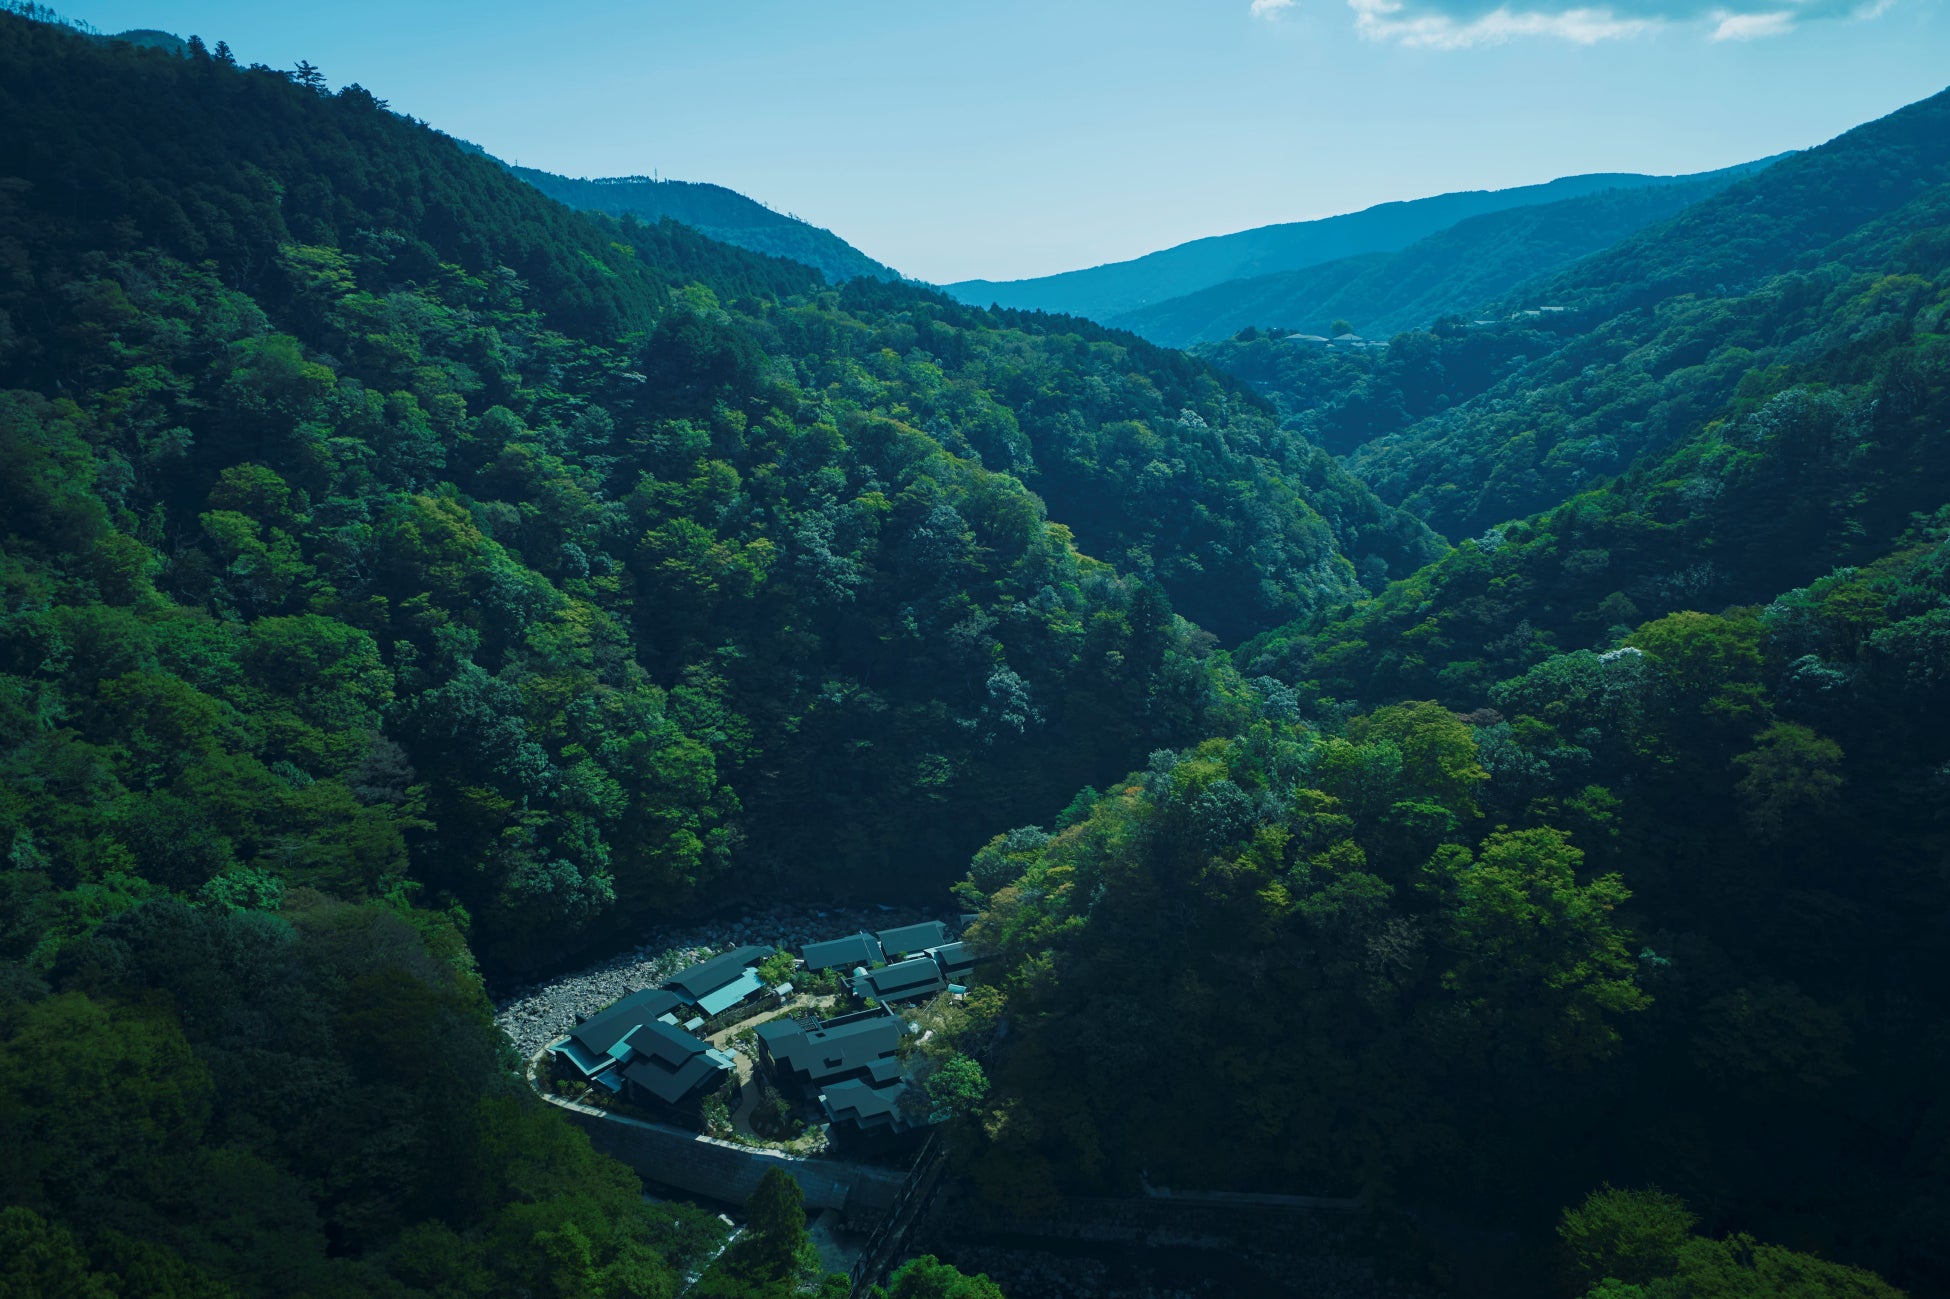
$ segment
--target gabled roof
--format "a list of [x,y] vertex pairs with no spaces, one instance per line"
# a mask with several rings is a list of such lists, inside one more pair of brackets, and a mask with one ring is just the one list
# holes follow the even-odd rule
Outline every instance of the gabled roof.
[[674,1068],[666,1067],[653,1058],[640,1058],[623,1069],[623,1078],[662,1101],[673,1104],[683,1100],[703,1085],[718,1078],[723,1071],[719,1064],[701,1051]]
[[859,996],[874,998],[881,1001],[910,999],[930,995],[943,989],[947,985],[938,966],[933,958],[923,955],[872,971],[854,981],[854,993]]
[[764,987],[763,981],[755,971],[748,969],[742,971],[733,981],[714,991],[704,994],[697,999],[697,1007],[707,1015],[714,1015],[738,1003]]
[[945,924],[939,921],[929,921],[880,931],[875,936],[888,959],[902,953],[917,953],[946,942],[948,937]]
[[[805,1073],[815,1084],[874,1066],[876,1062],[892,1055],[904,1032],[904,1022],[890,1013],[878,1012],[862,1017],[851,1016],[815,1027],[792,1021],[771,1021],[757,1030],[775,1064],[794,1073]],[[898,1074],[898,1063],[894,1061],[894,1072]]]
[[638,1025],[655,1020],[681,1003],[679,998],[663,989],[651,988],[631,993],[570,1031],[569,1038],[586,1055],[593,1058],[605,1056]]
[[862,933],[840,938],[807,944],[801,952],[809,971],[871,965],[885,959],[879,944],[869,935]]
[[904,1121],[899,1108],[901,1096],[908,1089],[904,1082],[878,1086],[855,1080],[834,1083],[821,1093],[820,1102],[831,1122],[854,1122],[866,1127],[886,1125],[903,1126]]
[[929,954],[933,957],[947,978],[973,970],[975,963],[974,954],[964,943],[957,941],[932,948]]
[[552,1053],[565,1058],[586,1077],[592,1076],[614,1063],[613,1059],[605,1053],[591,1053],[572,1038],[566,1038],[548,1048]]
[[622,1078],[667,1103],[677,1103],[733,1065],[728,1056],[679,1028],[654,1020],[635,1029],[628,1039],[629,1053],[621,1070]]
[[773,948],[750,945],[737,948],[709,959],[679,972],[666,981],[663,986],[682,995],[693,1003],[739,979],[747,967],[754,966],[775,954]]
[[659,1021],[652,1021],[639,1027],[629,1038],[629,1046],[637,1056],[658,1062],[669,1068],[675,1068],[708,1050],[707,1044],[683,1030]]

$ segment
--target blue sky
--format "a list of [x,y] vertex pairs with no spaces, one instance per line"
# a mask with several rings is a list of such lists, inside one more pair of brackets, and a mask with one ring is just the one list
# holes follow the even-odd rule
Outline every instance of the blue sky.
[[239,0],[68,0],[57,8],[108,31],[147,26],[229,41],[241,59],[285,66],[307,57],[336,85],[357,81],[404,110],[511,160],[576,176],[645,173],[722,183],[833,230],[903,272],[936,281],[1029,276],[1124,258],[1197,237],[1456,189],[1505,187],[1586,171],[1693,172],[1813,144],[1950,85],[1950,4],[1942,0],[1129,0],[645,0],[564,5],[406,0],[290,5]]

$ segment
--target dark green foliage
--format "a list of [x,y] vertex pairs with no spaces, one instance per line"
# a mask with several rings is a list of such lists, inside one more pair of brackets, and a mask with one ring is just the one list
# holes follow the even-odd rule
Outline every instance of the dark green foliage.
[[908,1261],[893,1272],[884,1288],[876,1291],[877,1299],[1004,1299],[1002,1290],[984,1274],[968,1275],[929,1254]]
[[1590,1285],[1586,1299],[1899,1299],[1900,1293],[1871,1273],[1736,1234],[1720,1241],[1690,1234],[1696,1218],[1679,1199],[1654,1191],[1625,1191],[1606,1188],[1587,1197],[1580,1207],[1565,1211],[1558,1228],[1577,1274]]
[[[744,1233],[716,1260],[690,1293],[710,1299],[787,1299],[821,1281],[818,1254],[808,1235],[803,1193],[797,1181],[780,1167],[769,1168],[745,1206],[747,1220]],[[845,1276],[826,1276],[817,1292],[845,1294]]]
[[[819,860],[852,890],[944,881],[995,826],[1050,813],[1056,801],[1233,710],[1237,684],[1173,601],[1234,637],[1260,630],[1421,563],[1433,542],[1205,367],[1079,322],[989,316],[910,286],[863,281],[834,292],[809,269],[723,247],[674,224],[608,224],[565,211],[449,141],[350,92],[328,97],[273,73],[89,42],[10,17],[0,27],[9,121],[0,209],[0,513],[4,513],[8,771],[24,773],[4,822],[59,892],[97,890],[87,909],[50,901],[44,947],[158,887],[222,899],[279,887],[407,897],[458,917],[495,966],[547,961],[665,909]],[[1076,529],[1052,522],[1028,479]]]
[[544,1107],[507,1071],[478,981],[434,919],[378,906],[351,907],[305,892],[279,912],[194,908],[168,897],[141,904],[61,947],[50,994],[0,999],[0,1141],[6,1142],[5,1209],[0,1288],[31,1266],[41,1279],[11,1293],[216,1295],[389,1293],[668,1296],[673,1278],[654,1250],[662,1237],[634,1177]]
[[769,256],[780,257],[812,266],[835,284],[865,275],[877,279],[899,279],[898,273],[867,256],[831,232],[773,210],[742,195],[717,185],[640,177],[574,179],[523,167],[512,167],[513,173],[550,197],[573,208],[621,217],[632,216],[652,224],[668,219],[697,230],[715,240]]
[[[1693,437],[1712,420],[1732,425],[1796,382],[1858,386],[1881,379],[1895,384],[1894,400],[1852,418],[1901,423],[1911,418],[1910,394],[1930,391],[1926,336],[1942,333],[1939,292],[1950,254],[1943,232],[1950,206],[1950,95],[1936,96],[1787,159],[1543,281],[1490,312],[1503,323],[1481,328],[1439,325],[1440,342],[1413,335],[1403,359],[1285,358],[1272,343],[1214,344],[1205,353],[1282,402],[1292,423],[1353,454],[1349,465],[1386,500],[1402,504],[1452,539],[1477,536],[1507,520],[1561,505]],[[1331,388],[1341,374],[1360,380],[1361,388],[1341,395]],[[1887,365],[1912,341],[1918,349],[1900,364]],[[1451,356],[1465,363],[1452,382],[1448,373]]]

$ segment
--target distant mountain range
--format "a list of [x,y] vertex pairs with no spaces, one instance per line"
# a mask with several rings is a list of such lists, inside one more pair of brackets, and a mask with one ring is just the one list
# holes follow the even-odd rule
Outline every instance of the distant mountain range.
[[794,260],[820,270],[830,282],[842,282],[863,276],[888,281],[902,278],[898,272],[866,255],[830,231],[773,210],[737,192],[714,184],[635,177],[576,179],[526,167],[509,166],[515,175],[568,207],[616,216],[632,215],[651,223],[668,217],[718,240],[747,250]]
[[[945,286],[947,292],[969,304],[1075,314],[1103,322],[1231,281],[1301,270],[1364,255],[1397,252],[1461,222],[1488,214],[1621,190],[1699,184],[1703,176],[1658,176],[1630,173],[1597,173],[1557,179],[1543,184],[1490,191],[1467,191],[1377,205],[1357,212],[1309,221],[1279,224],[1194,241],[1135,259],[1039,278],[1002,282],[971,280]],[[1342,271],[1349,282],[1365,268],[1352,267]]]
[[1470,217],[1394,253],[1370,253],[1282,273],[1237,280],[1115,316],[1106,322],[1167,346],[1185,347],[1229,337],[1250,325],[1270,325],[1324,334],[1340,321],[1367,335],[1385,337],[1405,329],[1421,328],[1446,315],[1476,312],[1529,280],[1569,265],[1713,195],[1774,162],[1774,158],[1664,183],[1620,188]]

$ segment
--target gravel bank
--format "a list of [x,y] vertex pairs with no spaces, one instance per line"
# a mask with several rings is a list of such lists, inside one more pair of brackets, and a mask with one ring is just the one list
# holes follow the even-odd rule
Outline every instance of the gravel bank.
[[935,918],[953,921],[952,915],[934,915],[909,907],[833,907],[824,909],[782,907],[752,910],[743,916],[648,931],[642,945],[584,970],[516,990],[496,1005],[496,1020],[525,1059],[572,1028],[578,1015],[590,1015],[630,992],[657,985],[681,969],[734,946],[765,943],[797,952],[805,943]]

